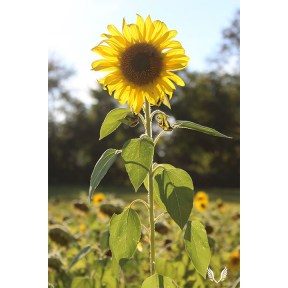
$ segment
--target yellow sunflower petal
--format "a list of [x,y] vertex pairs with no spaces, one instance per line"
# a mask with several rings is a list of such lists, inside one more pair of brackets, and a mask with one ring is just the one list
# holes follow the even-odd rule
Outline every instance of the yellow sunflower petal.
[[163,43],[164,43],[177,35],[177,31],[175,30],[171,30],[167,32],[161,37],[154,42],[154,46],[155,45],[159,46],[162,51],[163,47]]
[[103,38],[110,38],[113,36],[109,34],[102,33],[100,36]]
[[[122,97],[124,92],[125,92],[126,87],[123,85],[121,86],[123,87],[121,87],[114,92],[114,98],[117,99],[123,99],[123,97]],[[123,105],[126,101],[122,104],[122,103],[119,104]]]
[[144,19],[139,15],[137,13],[137,17],[136,24],[139,28],[140,36],[140,40],[141,42],[145,40],[145,35],[146,31]]
[[127,44],[125,43],[127,42],[122,39],[123,38],[116,36],[112,36],[114,37],[109,38],[111,39],[105,40],[106,45],[107,44],[116,50],[117,50],[118,54],[125,48]]
[[131,36],[133,43],[136,43],[140,41],[140,39],[142,39],[139,29],[139,27],[138,26],[134,24],[130,24],[129,27],[131,35]]
[[174,62],[173,61],[181,62],[185,61],[183,62],[187,62],[191,59],[187,56],[182,54],[177,55],[179,54],[177,54],[173,55],[165,56],[165,60],[168,61]]
[[151,41],[155,41],[164,35],[168,30],[168,29],[165,23],[162,22],[158,20],[157,20],[153,22],[154,28],[154,29],[153,33],[151,37]]
[[133,91],[134,93],[134,95],[132,94],[134,96],[133,109],[136,114],[138,114],[141,110],[143,106],[144,102],[143,92],[138,89]]
[[165,78],[164,78],[162,79],[161,80],[160,85],[162,86],[162,90],[167,94],[170,96],[172,92],[173,94],[173,90],[177,89],[176,88],[173,84],[173,83],[169,81],[170,82],[166,81],[168,80],[164,81]]
[[165,52],[163,53],[167,56],[166,57],[174,56],[173,55],[181,56],[185,57],[183,56],[188,57],[185,54],[185,50],[182,48],[178,48],[176,49],[172,49]]
[[125,18],[123,18],[122,29],[122,30],[124,37],[128,42],[132,42],[132,38],[131,35],[130,30],[126,22]]
[[171,108],[171,107],[168,97],[164,94],[163,100],[163,104],[169,108],[170,110]]
[[148,42],[151,37],[154,30],[154,26],[151,19],[150,14],[146,19],[145,23],[146,29],[145,40]]
[[158,91],[154,85],[149,85],[151,86],[147,88],[144,97],[145,95],[145,97],[148,101],[149,103],[153,105],[157,105],[158,100],[160,96],[158,93]]
[[174,84],[173,84],[171,80],[167,77],[163,77],[163,83],[165,83],[170,87],[166,89],[170,91],[172,90],[170,89],[175,90],[176,88]]
[[129,95],[124,93],[123,94],[121,97],[122,98],[118,98],[120,99],[118,100],[121,105],[123,105],[127,103],[128,101],[128,99]]
[[112,36],[118,36],[123,37],[123,36],[117,28],[113,25],[108,25],[107,28],[109,32],[110,32]]
[[114,85],[120,82],[122,82],[122,79],[121,74],[117,71],[112,73],[111,73],[104,77],[103,80],[103,84],[104,86],[109,85]]
[[177,58],[173,57],[167,58],[169,57],[165,57],[164,62],[165,62],[165,66],[168,71],[171,70],[178,70],[182,69],[186,67],[188,63],[188,57]]
[[[119,99],[118,100],[121,105],[124,105],[127,101],[128,97],[129,96],[123,93]],[[117,99],[116,97],[115,99]]]
[[[115,90],[113,95],[115,99],[117,99],[121,105],[123,105],[127,102],[128,102],[130,93],[126,86],[122,84],[123,85],[121,85],[115,89],[113,90]],[[128,105],[130,106],[129,103]]]
[[185,84],[183,80],[177,75],[171,72],[167,71],[167,75],[169,79],[170,79],[178,85],[181,86],[185,86]]
[[164,50],[165,49],[171,48],[176,49],[181,49],[182,47],[181,43],[178,41],[174,40],[170,41],[171,40],[167,41],[162,44]]
[[99,71],[101,70],[106,71],[112,71],[117,69],[118,62],[110,62],[106,60],[97,60],[92,63],[92,70]]
[[184,69],[187,65],[175,62],[176,63],[167,63],[166,65],[166,69],[171,71],[175,71]]
[[103,86],[103,90],[107,90],[107,87],[104,86],[104,78],[103,78],[99,80],[98,79],[98,83],[102,85]]
[[92,47],[92,51],[106,58],[106,57],[113,58],[117,57],[117,51],[111,47],[102,45],[99,45],[97,46],[93,48]]
[[[113,92],[118,90],[122,88],[124,85],[125,87],[125,82],[122,80],[116,83],[111,84],[107,84],[106,86],[108,89],[109,94],[112,95]],[[115,99],[117,99],[116,96]]]

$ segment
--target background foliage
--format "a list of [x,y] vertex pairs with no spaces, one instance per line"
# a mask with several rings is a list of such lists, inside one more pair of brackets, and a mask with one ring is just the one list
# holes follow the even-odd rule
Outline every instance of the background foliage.
[[[85,204],[87,200],[87,194],[84,190],[76,199],[69,198],[65,200],[54,197],[49,203],[49,254],[48,258],[49,274],[49,283],[53,284],[55,288],[79,287],[96,288],[140,288],[145,278],[149,277],[149,241],[147,231],[142,228],[140,240],[132,259],[122,265],[123,273],[114,267],[111,258],[111,251],[108,245],[108,231],[110,219],[113,213],[120,214],[130,201],[125,202],[122,198],[129,198],[115,190],[116,197],[109,193],[95,193],[92,206]],[[234,194],[233,202],[224,196],[224,201],[216,198],[211,199],[212,201],[203,200],[194,202],[193,214],[189,219],[201,221],[205,225],[212,256],[210,266],[215,274],[215,279],[219,280],[221,271],[226,265],[228,269],[227,279],[218,286],[199,275],[185,251],[185,242],[183,238],[183,233],[175,222],[168,216],[161,219],[156,225],[156,265],[157,273],[170,277],[182,288],[207,288],[211,287],[231,288],[236,283],[239,276],[240,253],[239,246],[239,208],[237,195]],[[136,204],[132,206],[138,213],[142,223],[147,224],[147,210]],[[137,193],[137,197],[146,198],[145,193]],[[158,207],[155,214],[159,214],[162,210]],[[199,207],[205,202],[205,210]]]

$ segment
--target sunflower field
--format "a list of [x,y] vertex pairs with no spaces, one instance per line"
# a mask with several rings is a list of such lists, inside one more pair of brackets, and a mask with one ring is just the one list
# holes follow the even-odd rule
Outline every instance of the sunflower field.
[[[135,196],[132,192],[128,194],[121,193],[117,194],[116,190],[104,193],[97,191],[94,195],[90,205],[88,201],[87,191],[83,191],[72,197],[63,197],[52,195],[49,199],[48,209],[49,213],[48,271],[49,287],[62,288],[100,288],[104,287],[111,288],[135,288],[141,287],[143,280],[149,276],[149,235],[144,226],[148,218],[147,212],[141,203],[135,203],[132,208],[139,214],[142,223],[144,223],[136,251],[131,259],[120,264],[121,268],[112,261],[112,254],[109,248],[109,222],[113,214],[120,214]],[[158,220],[155,227],[156,233],[156,273],[173,278],[177,285],[182,288],[231,287],[240,287],[239,281],[240,259],[240,232],[239,191],[216,191],[208,189],[204,191],[196,191],[194,199],[194,205],[190,220],[197,220],[205,225],[212,256],[209,266],[212,270],[216,281],[212,282],[210,277],[203,278],[195,269],[186,253],[183,238],[183,232],[166,214]],[[214,283],[220,279],[220,273],[226,266],[228,270],[226,280]],[[144,199],[148,196],[140,191],[137,196]],[[161,213],[160,207],[156,207],[156,215]],[[217,197],[223,194],[223,199]]]

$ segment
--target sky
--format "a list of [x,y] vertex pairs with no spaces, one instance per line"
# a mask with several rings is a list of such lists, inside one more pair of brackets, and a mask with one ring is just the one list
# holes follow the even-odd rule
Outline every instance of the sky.
[[50,0],[49,5],[48,48],[48,55],[53,55],[56,59],[60,59],[64,64],[74,69],[76,73],[69,81],[69,88],[73,94],[89,105],[93,101],[89,94],[89,88],[97,88],[97,82],[104,74],[99,72],[91,71],[91,63],[100,57],[92,52],[91,48],[97,45],[101,40],[100,34],[107,33],[107,24],[113,24],[120,29],[124,17],[128,23],[135,23],[137,13],[146,18],[149,14],[153,20],[160,20],[166,23],[169,30],[177,30],[178,34],[174,39],[181,42],[190,59],[188,67],[189,71],[204,71],[209,68],[207,59],[215,54],[221,42],[221,31],[229,25],[236,11],[240,7],[239,0],[164,0],[111,0],[107,1],[91,0]]

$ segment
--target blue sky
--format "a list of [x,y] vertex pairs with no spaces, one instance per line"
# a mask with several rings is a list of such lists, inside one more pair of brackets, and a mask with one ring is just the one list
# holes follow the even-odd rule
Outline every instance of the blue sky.
[[69,83],[70,87],[78,97],[87,103],[92,102],[88,94],[88,89],[96,87],[97,79],[101,78],[103,74],[97,72],[91,71],[91,63],[98,57],[95,53],[91,52],[91,48],[95,46],[101,41],[100,34],[107,32],[107,24],[113,24],[119,28],[121,27],[123,16],[128,23],[135,23],[137,13],[144,17],[151,14],[152,20],[158,19],[166,23],[169,29],[178,31],[176,38],[181,42],[187,54],[190,58],[188,69],[192,70],[203,71],[208,68],[207,58],[213,56],[219,46],[221,39],[221,33],[222,29],[228,26],[240,4],[238,0],[184,0],[177,0],[173,1],[169,0],[111,0],[107,1],[91,0],[51,0],[49,3],[50,22],[48,28],[48,51],[76,70],[76,74]]

